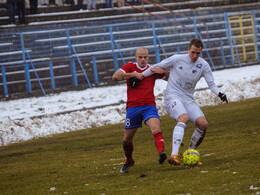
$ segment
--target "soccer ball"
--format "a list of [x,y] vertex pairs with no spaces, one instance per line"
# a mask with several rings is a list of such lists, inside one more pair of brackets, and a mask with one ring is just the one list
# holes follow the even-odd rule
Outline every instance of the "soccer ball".
[[190,149],[186,150],[183,154],[183,163],[186,165],[193,166],[197,164],[200,160],[200,155],[198,151],[194,149]]

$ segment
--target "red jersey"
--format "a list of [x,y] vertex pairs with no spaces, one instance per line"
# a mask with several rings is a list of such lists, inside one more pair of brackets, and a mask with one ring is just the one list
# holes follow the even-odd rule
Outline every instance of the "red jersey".
[[[154,74],[152,75],[144,78],[137,87],[133,88],[132,88],[128,86],[129,80],[127,80],[127,108],[148,105],[152,105],[156,106],[154,93],[154,89],[155,81],[156,79],[164,77],[164,74]],[[129,62],[120,69],[126,73],[130,73],[135,71],[141,73],[143,72],[151,66],[147,64],[147,66],[143,68],[139,67],[137,63],[135,63]]]

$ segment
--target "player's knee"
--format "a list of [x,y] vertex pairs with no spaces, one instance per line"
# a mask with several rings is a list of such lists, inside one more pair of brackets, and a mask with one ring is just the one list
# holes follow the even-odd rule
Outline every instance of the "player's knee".
[[126,147],[130,144],[131,141],[129,140],[123,140],[123,146]]
[[188,114],[183,114],[179,116],[177,122],[181,122],[187,124],[189,122],[189,118]]
[[152,134],[155,135],[159,133],[162,133],[160,129],[154,129],[156,130],[152,130]]
[[199,120],[196,125],[200,130],[205,131],[207,130],[208,124],[207,120],[206,119],[204,120]]

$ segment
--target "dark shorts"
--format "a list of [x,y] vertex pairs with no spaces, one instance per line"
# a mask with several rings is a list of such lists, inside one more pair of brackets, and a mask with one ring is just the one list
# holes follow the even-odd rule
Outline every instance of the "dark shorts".
[[144,124],[148,119],[152,118],[156,118],[160,119],[160,116],[158,115],[158,111],[156,107],[152,105],[148,105],[146,106],[132,107],[127,109],[126,113],[126,117],[124,125],[124,129],[133,129],[137,128],[142,127],[142,121],[144,121]]

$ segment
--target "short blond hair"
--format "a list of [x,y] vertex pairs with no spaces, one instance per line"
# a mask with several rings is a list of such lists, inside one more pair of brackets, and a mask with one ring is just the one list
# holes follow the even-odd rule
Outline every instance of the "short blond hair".
[[136,55],[138,55],[138,53],[145,53],[149,54],[149,52],[147,48],[145,47],[139,47],[136,51]]

